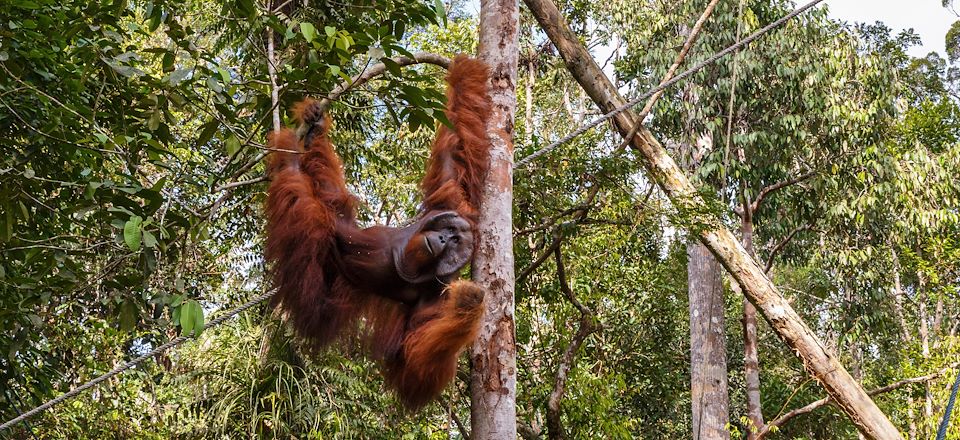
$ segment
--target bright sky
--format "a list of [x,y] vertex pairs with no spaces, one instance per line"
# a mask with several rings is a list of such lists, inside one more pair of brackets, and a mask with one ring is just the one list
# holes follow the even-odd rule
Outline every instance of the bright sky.
[[944,56],[944,38],[952,23],[958,19],[951,11],[940,6],[942,0],[828,0],[824,3],[829,7],[831,17],[850,22],[861,22],[872,23],[880,20],[895,31],[911,28],[921,37],[923,46],[914,47],[909,51],[910,55],[917,57],[924,56],[933,50]]
[[[904,29],[913,28],[922,39],[923,45],[912,48],[909,52],[912,56],[921,57],[932,51],[937,51],[944,57],[944,38],[948,29],[958,18],[941,6],[941,0],[827,0],[825,3],[828,7],[833,18],[851,22],[859,22],[872,23],[880,20],[896,32]],[[468,0],[466,9],[476,14],[479,10],[479,0]],[[805,4],[807,0],[794,0],[798,4]]]

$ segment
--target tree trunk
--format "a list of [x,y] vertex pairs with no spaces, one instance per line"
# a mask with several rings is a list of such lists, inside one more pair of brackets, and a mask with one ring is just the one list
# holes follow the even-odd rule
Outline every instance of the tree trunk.
[[[848,373],[833,354],[827,351],[819,339],[766,277],[762,269],[746,252],[731,232],[716,219],[700,215],[696,224],[703,225],[697,232],[704,243],[739,284],[773,329],[802,359],[809,373],[819,381],[856,426],[870,438],[887,439],[902,439],[901,435],[861,387]],[[557,48],[572,75],[591,98],[606,113],[627,103],[580,42],[578,36],[571,31],[554,3],[549,0],[525,0],[536,20]],[[647,129],[641,129],[630,139],[631,145],[638,153],[651,179],[657,182],[678,209],[685,212],[701,212],[704,202],[696,190],[666,151]],[[631,111],[618,113],[612,120],[618,131],[624,136],[628,136],[638,120]]]
[[721,267],[707,248],[698,241],[692,241],[687,244],[688,264],[687,262],[691,351],[691,374],[692,434],[693,439],[730,439],[729,433],[726,428],[729,421],[728,404],[723,293],[722,288]]
[[[758,333],[757,310],[751,302],[743,300],[743,332],[744,354],[744,372],[746,392],[747,416],[751,424],[748,428],[747,435],[748,439],[755,439],[755,433],[763,429],[764,423],[761,404],[758,347]],[[743,209],[743,218],[741,228],[741,238],[745,251],[751,256],[756,257],[753,244],[754,228],[749,204],[745,203]]]
[[[706,247],[693,237],[687,244],[687,272],[690,330],[691,431],[693,439],[729,439],[729,433],[726,429],[729,421],[729,401],[728,397],[724,305],[722,282],[722,268]],[[682,144],[681,155],[684,159],[685,168],[693,173],[701,164],[703,158],[712,147],[712,137],[708,134],[698,134],[693,116],[688,113],[684,130],[687,140]],[[699,106],[699,94],[696,86],[688,85],[682,95],[685,102],[691,109]],[[691,29],[682,28],[680,32],[689,38]]]
[[[930,345],[927,303],[928,299],[925,287],[925,279],[923,273],[917,270],[917,288],[918,292],[917,297],[918,304],[919,332],[921,347],[921,354],[925,362],[930,358]],[[928,425],[933,419],[933,405],[930,384],[926,382],[925,387],[924,412],[925,425]]]
[[[912,343],[912,336],[904,313],[903,304],[903,299],[904,293],[901,282],[901,270],[897,253],[895,249],[891,249],[893,266],[894,286],[894,311],[900,325],[902,341],[905,347],[909,347]],[[917,438],[917,429],[914,406],[915,403],[912,395],[908,393],[907,400],[908,438],[912,440]]]
[[[270,82],[272,125],[273,131],[279,131],[281,127],[279,101],[279,87],[277,82],[275,46],[275,33],[272,27],[267,26],[265,29],[267,40],[267,58],[266,62],[268,75]],[[273,13],[273,1],[267,3],[271,16]]]
[[527,145],[532,145],[533,141],[534,128],[533,105],[533,94],[536,77],[536,53],[533,48],[528,49],[527,72],[528,76],[525,85],[525,140]]
[[490,169],[485,182],[479,225],[479,243],[472,266],[473,280],[486,289],[486,310],[477,340],[472,347],[471,400],[471,438],[480,440],[516,438],[516,382],[517,378],[515,337],[514,268],[512,225],[513,186],[512,181],[513,148],[512,144],[513,124],[516,107],[516,89],[518,64],[519,24],[519,6],[516,0],[482,0],[480,10],[479,57],[491,67],[489,91],[494,105],[493,115],[486,128],[493,145],[490,154]]

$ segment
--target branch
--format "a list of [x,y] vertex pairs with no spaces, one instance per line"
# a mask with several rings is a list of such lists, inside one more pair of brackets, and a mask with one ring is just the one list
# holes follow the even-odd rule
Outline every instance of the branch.
[[772,193],[778,190],[804,181],[816,175],[818,171],[811,171],[794,178],[776,183],[763,188],[750,206],[750,213],[756,212],[763,200]]
[[773,248],[765,264],[764,273],[769,273],[772,267],[774,260],[778,254],[794,237],[798,232],[811,229],[813,225],[813,220],[811,222],[803,226],[798,227],[793,230]]
[[229,189],[252,184],[263,182],[269,179],[265,176],[261,176],[256,178],[248,180],[242,181],[237,181],[222,185],[216,188],[213,192],[220,192]]
[[516,278],[516,284],[521,284],[529,275],[546,261],[554,251],[560,247],[561,240],[558,232],[556,232],[552,243],[537,259],[525,268],[522,271]]
[[548,435],[550,439],[562,439],[566,437],[563,430],[561,419],[561,411],[560,404],[565,393],[565,383],[576,359],[577,353],[585,340],[589,335],[599,330],[600,326],[596,322],[594,313],[579,301],[567,282],[565,271],[559,246],[554,251],[558,277],[561,289],[567,298],[581,314],[578,330],[563,354],[558,369],[553,389],[550,394],[547,406],[547,421]]
[[[792,410],[770,422],[761,430],[757,434],[756,439],[760,440],[770,433],[773,427],[780,427],[790,420],[796,417],[813,411],[828,404],[834,404],[833,397],[828,397],[812,402],[805,406]],[[955,362],[940,370],[929,375],[905,379],[895,382],[868,392],[871,397],[898,389],[909,384],[929,382],[938,378],[947,372],[960,366],[960,362]]]
[[[685,42],[673,63],[668,69],[658,86],[663,87],[672,80],[675,75],[676,71],[685,59],[689,51],[697,39],[706,21],[712,13],[719,0],[712,0],[708,5],[703,13],[693,27]],[[625,137],[625,141],[614,150],[614,154],[618,154],[628,146],[629,142],[639,131],[643,124],[643,121],[666,90],[665,88],[661,88],[660,90],[652,94],[648,99],[644,107],[638,116],[634,125],[630,130],[630,134]],[[551,151],[559,146],[561,142],[557,142],[533,153],[517,162],[514,168],[519,168],[524,166],[539,157]]]
[[[358,75],[353,77],[350,81],[345,81],[330,91],[326,97],[320,100],[319,105],[322,110],[328,109],[331,103],[337,100],[346,92],[356,87],[364,84],[374,78],[383,74],[387,71],[387,67],[385,63],[378,63]],[[413,58],[402,56],[390,58],[393,62],[402,67],[412,65],[425,63],[437,65],[446,69],[450,66],[451,60],[441,55],[425,52],[418,52],[413,54]]]
[[445,399],[441,398],[440,402],[442,406],[446,406],[447,413],[453,421],[457,428],[462,438],[466,440],[470,440],[471,437],[469,432],[464,425],[452,407],[453,401],[452,397],[449,399]]

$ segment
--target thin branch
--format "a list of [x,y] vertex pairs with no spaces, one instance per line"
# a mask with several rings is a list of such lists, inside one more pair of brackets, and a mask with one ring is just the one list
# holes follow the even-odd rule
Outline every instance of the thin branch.
[[[673,78],[677,70],[683,62],[692,46],[696,41],[706,21],[710,16],[719,0],[712,0],[707,6],[689,33],[685,42],[673,63],[661,80],[659,86],[663,86]],[[648,100],[644,107],[637,116],[633,127],[628,134],[616,149],[614,155],[619,154],[624,151],[643,125],[643,121],[647,117],[658,100],[664,94],[666,89],[661,89],[652,95]]]
[[[320,108],[324,110],[328,109],[331,103],[337,100],[345,93],[353,88],[364,84],[374,78],[384,74],[387,70],[386,63],[378,63],[350,80],[342,83],[329,92],[325,98],[321,99],[319,104]],[[451,61],[450,59],[437,54],[425,52],[414,53],[412,58],[404,56],[390,58],[394,63],[402,67],[412,65],[425,63],[432,64],[445,68],[449,68]]]
[[804,181],[816,175],[818,171],[814,170],[793,178],[770,185],[762,189],[755,200],[750,204],[750,212],[756,212],[766,197],[778,190]]
[[[770,422],[758,433],[756,438],[760,440],[770,433],[773,427],[780,427],[790,420],[800,415],[806,414],[826,405],[835,403],[831,397],[827,397],[813,402],[805,406],[793,410]],[[937,379],[949,371],[955,369],[960,365],[960,361],[947,366],[940,370],[929,375],[905,379],[895,382],[868,392],[871,397],[898,389],[909,384],[928,382]]]
[[[615,149],[614,154],[618,154],[624,150],[643,125],[643,121],[666,90],[665,86],[674,78],[676,71],[685,59],[689,51],[695,43],[706,21],[712,13],[719,0],[712,0],[710,2],[693,27],[685,42],[673,63],[666,72],[659,85],[661,89],[652,94],[648,99],[643,109],[636,118],[629,135],[625,136],[623,142]],[[516,162],[514,168],[521,168],[541,156],[556,148],[560,144],[556,143],[535,152],[528,156]]]
[[60,142],[71,145],[81,149],[85,149],[106,154],[111,154],[122,155],[123,153],[118,151],[98,148],[79,144],[44,132],[30,124],[18,113],[11,108],[4,100],[0,99],[0,103],[5,107],[25,126],[36,133],[42,136],[58,142]]
[[559,245],[554,251],[558,277],[561,289],[567,298],[581,314],[578,330],[562,355],[553,388],[548,399],[547,408],[547,421],[548,435],[550,439],[562,439],[566,438],[561,420],[561,409],[560,404],[565,393],[565,385],[570,371],[573,367],[578,351],[588,336],[600,329],[600,325],[596,321],[594,313],[579,301],[567,282],[561,251]]
[[773,248],[768,258],[764,268],[764,273],[768,273],[771,269],[775,259],[779,253],[795,236],[799,232],[811,229],[813,225],[813,221],[807,224],[794,229]]
[[456,412],[451,410],[449,413],[462,437],[466,440],[470,440],[470,435],[464,424],[462,422]]
[[536,259],[529,265],[523,269],[516,279],[516,284],[519,285],[534,271],[538,268],[552,255],[554,251],[560,247],[561,241],[559,233],[555,233],[553,241],[549,247]]
[[265,176],[262,176],[249,180],[232,182],[218,187],[213,192],[220,192],[225,190],[247,185],[263,182],[269,179]]

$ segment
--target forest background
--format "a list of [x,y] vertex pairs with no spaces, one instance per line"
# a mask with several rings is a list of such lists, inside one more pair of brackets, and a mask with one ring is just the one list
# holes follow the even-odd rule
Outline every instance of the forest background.
[[[476,50],[478,22],[468,3],[421,1],[318,2],[5,0],[0,7],[0,294],[0,415],[5,421],[181,334],[196,333],[206,320],[267,290],[262,257],[265,133],[289,122],[287,108],[305,96],[322,96],[379,61],[387,63],[387,74],[347,93],[334,104],[335,140],[365,223],[401,224],[416,211],[417,187],[442,102],[442,69],[427,65],[400,67],[387,59],[422,51],[448,55]],[[647,121],[728,227],[752,239],[752,250],[797,311],[867,390],[882,389],[874,400],[909,438],[929,438],[936,428],[960,359],[960,69],[960,31],[948,31],[942,55],[910,56],[920,37],[882,25],[840,23],[819,7],[669,89]],[[738,287],[718,269],[693,272],[687,256],[696,254],[691,214],[675,209],[609,127],[599,127],[515,171],[514,236],[517,280],[518,432],[523,438],[555,437],[557,423],[568,438],[683,438],[692,435],[690,349],[718,345],[729,406],[722,428],[738,438],[771,424],[771,438],[852,438],[857,432],[842,412],[827,404],[806,415],[793,411],[826,396],[795,356],[761,320],[756,338],[744,337],[744,303]],[[305,356],[279,318],[260,306],[5,433],[8,438],[465,438],[470,430],[469,365],[440,401],[415,417],[404,413],[384,389],[375,365],[349,350]],[[627,97],[638,96],[659,83],[707,1],[574,0],[557,3],[570,25]],[[522,9],[515,158],[526,157],[599,115],[527,11]],[[792,10],[792,1],[720,1],[684,65],[690,66]],[[708,339],[691,339],[691,315],[711,308],[719,310]],[[723,301],[705,303],[692,287],[707,283]],[[952,3],[943,1],[943,14],[956,17]],[[957,424],[947,438],[960,438]]]

